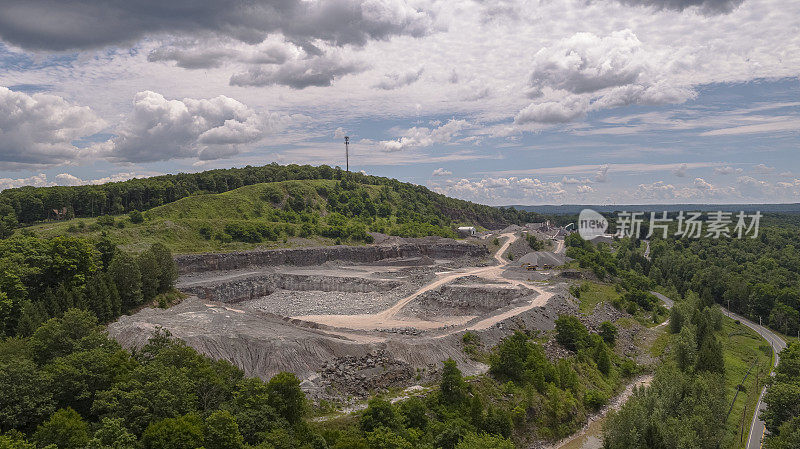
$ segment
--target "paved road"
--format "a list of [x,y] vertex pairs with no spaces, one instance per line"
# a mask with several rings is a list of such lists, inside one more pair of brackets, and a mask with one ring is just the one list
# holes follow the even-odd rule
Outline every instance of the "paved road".
[[664,302],[665,306],[667,309],[671,309],[674,304],[674,301],[662,294],[654,291],[649,292]]
[[[787,346],[785,341],[777,335],[765,327],[750,321],[742,317],[723,308],[723,312],[732,319],[738,320],[758,333],[770,343],[775,354],[773,367],[778,365],[779,360],[779,352],[783,350]],[[767,407],[763,402],[763,398],[766,387],[764,387],[760,394],[758,404],[751,425],[746,449],[760,449],[765,431],[764,421],[760,420],[758,414]]]

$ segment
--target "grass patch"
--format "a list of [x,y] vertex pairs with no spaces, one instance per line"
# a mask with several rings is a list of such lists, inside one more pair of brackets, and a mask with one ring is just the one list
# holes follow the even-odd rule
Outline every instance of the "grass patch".
[[[765,353],[761,346],[769,344],[755,332],[745,326],[725,317],[723,323],[723,333],[728,336],[723,343],[726,374],[726,396],[729,407],[735,395],[736,399],[728,417],[726,438],[722,447],[742,448],[747,441],[754,410],[760,393],[770,369],[772,356]],[[741,382],[750,367],[753,366],[746,380]],[[738,388],[742,390],[736,395]]]
[[583,314],[591,314],[596,306],[604,302],[611,304],[615,300],[621,296],[612,285],[602,284],[594,282],[584,282],[580,285],[579,302],[580,300],[579,311]]

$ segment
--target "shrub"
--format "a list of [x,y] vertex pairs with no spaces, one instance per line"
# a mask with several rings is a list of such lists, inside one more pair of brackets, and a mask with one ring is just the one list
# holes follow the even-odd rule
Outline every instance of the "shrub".
[[615,325],[608,321],[603,321],[600,326],[600,335],[608,346],[614,346],[618,334],[618,330]]
[[113,216],[107,215],[103,215],[99,217],[98,217],[96,221],[97,224],[101,226],[112,226],[115,224],[115,220]]
[[145,220],[144,219],[142,212],[138,210],[134,210],[128,213],[131,222],[136,224],[141,223]]
[[598,410],[606,404],[608,400],[607,396],[600,391],[595,389],[590,389],[585,392],[584,398],[584,403],[586,407],[594,411]]
[[576,351],[587,346],[589,335],[585,326],[581,323],[579,319],[573,316],[566,315],[562,315],[555,321],[556,329],[556,340],[564,347],[571,350]]
[[205,223],[201,225],[199,229],[199,233],[204,239],[209,240],[212,238],[213,234],[213,230],[211,226],[207,223]]

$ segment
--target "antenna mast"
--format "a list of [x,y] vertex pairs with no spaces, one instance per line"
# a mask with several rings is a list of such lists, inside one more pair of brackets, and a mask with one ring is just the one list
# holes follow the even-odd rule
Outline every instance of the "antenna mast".
[[347,136],[344,137],[346,149],[346,171],[349,172],[349,137]]

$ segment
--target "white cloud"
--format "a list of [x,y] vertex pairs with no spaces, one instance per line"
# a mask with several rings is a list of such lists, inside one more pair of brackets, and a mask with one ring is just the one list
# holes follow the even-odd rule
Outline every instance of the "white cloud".
[[629,85],[637,81],[641,73],[648,69],[649,61],[640,41],[630,30],[622,30],[605,37],[599,37],[591,33],[581,32],[559,42],[555,45],[543,48],[536,53],[533,60],[533,66],[529,81],[530,87],[541,90],[547,87],[564,90],[574,93],[590,93],[611,87]]
[[517,201],[530,201],[534,202],[551,201],[556,201],[564,197],[567,193],[560,182],[551,182],[543,181],[537,178],[497,177],[499,178],[484,178],[480,180],[474,180],[464,179],[441,186],[434,186],[433,190],[444,194],[491,204],[501,204]]
[[385,151],[391,152],[403,150],[408,148],[427,147],[436,144],[441,144],[448,143],[465,128],[469,127],[469,123],[465,120],[459,120],[451,119],[446,123],[438,127],[433,128],[421,127],[413,127],[405,131],[404,136],[396,140],[382,141],[378,142],[379,147]]
[[70,103],[58,96],[40,93],[29,95],[25,93],[12,91],[4,87],[0,87],[0,169],[14,169],[62,164],[75,160],[79,155],[81,150],[72,143],[76,140],[97,133],[105,127],[105,122],[97,116],[89,107],[77,106]]
[[56,175],[52,181],[48,179],[47,175],[43,173],[25,178],[0,178],[0,190],[25,186],[44,187],[58,186],[97,185],[112,182],[116,182],[128,180],[138,176],[154,176],[159,174],[150,172],[141,174],[131,173],[119,173],[105,177],[85,180],[68,173],[61,173]]
[[694,179],[694,187],[700,190],[713,190],[714,186],[703,179],[698,177]]
[[438,168],[434,170],[433,169],[432,176],[443,177],[452,175],[452,172],[443,168]]
[[753,167],[753,172],[757,173],[758,174],[771,174],[775,172],[775,167],[771,167],[766,165],[762,163],[758,164]]
[[514,120],[516,124],[541,123],[549,124],[556,123],[564,123],[572,121],[584,116],[588,108],[588,103],[585,99],[578,97],[567,97],[559,101],[550,101],[539,103],[533,103],[518,112]]
[[678,177],[686,177],[687,173],[688,165],[684,163],[685,164],[682,164],[677,168],[673,170],[673,174]]
[[116,161],[129,162],[147,162],[189,157],[207,160],[221,158],[237,154],[243,144],[252,144],[263,138],[268,132],[286,126],[288,118],[275,115],[261,115],[234,99],[223,96],[207,99],[167,100],[163,95],[149,91],[136,93],[133,110],[118,127],[115,138],[96,147],[101,153]]

